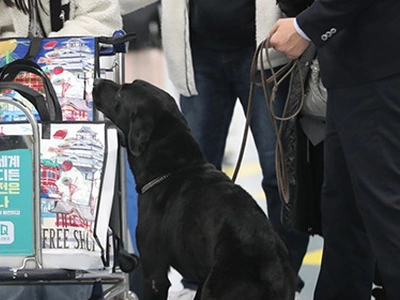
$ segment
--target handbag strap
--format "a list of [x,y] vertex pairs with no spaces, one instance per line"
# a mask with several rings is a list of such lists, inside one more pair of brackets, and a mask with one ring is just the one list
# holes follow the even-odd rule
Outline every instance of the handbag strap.
[[8,82],[4,81],[0,83],[0,90],[7,89],[11,89],[17,92],[27,100],[35,107],[39,114],[41,121],[48,122],[50,121],[50,116],[49,111],[45,103],[43,95],[35,90],[27,86],[14,82]]
[[63,5],[61,0],[51,0],[50,3],[51,29],[54,33],[60,30],[64,27],[64,23],[70,19],[70,3],[64,4]]
[[30,40],[30,45],[27,53],[24,58],[25,59],[31,60],[37,56],[41,48],[41,43],[42,39],[37,37],[32,37]]
[[50,12],[51,26],[51,30],[54,31],[59,31],[63,26],[63,21],[61,17],[62,11],[62,9],[61,0],[51,0],[50,3]]
[[18,59],[6,65],[1,69],[0,74],[0,81],[11,81],[15,79],[20,72],[28,72],[39,76],[42,80],[45,91],[46,97],[45,103],[47,104],[51,120],[54,121],[62,121],[62,111],[56,93],[52,84],[49,78],[43,71],[38,64],[31,60],[27,59]]

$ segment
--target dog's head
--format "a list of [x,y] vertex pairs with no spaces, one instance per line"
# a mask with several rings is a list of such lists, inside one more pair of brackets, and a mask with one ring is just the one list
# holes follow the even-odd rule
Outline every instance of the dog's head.
[[94,80],[93,99],[95,107],[114,123],[124,134],[127,146],[132,155],[139,156],[143,153],[155,129],[156,125],[169,123],[173,119],[179,123],[187,127],[186,121],[180,112],[175,100],[169,94],[149,83],[142,80],[136,80],[130,84],[125,84],[121,85],[109,80],[101,79]]

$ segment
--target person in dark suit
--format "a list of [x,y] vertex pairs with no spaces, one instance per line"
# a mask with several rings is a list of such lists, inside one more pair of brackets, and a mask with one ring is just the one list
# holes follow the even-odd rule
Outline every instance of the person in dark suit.
[[345,299],[370,299],[375,262],[379,271],[389,300],[400,300],[400,110],[400,0],[317,0],[310,7],[295,18],[279,19],[269,34],[271,47],[286,54],[290,59],[295,59],[301,55],[312,41],[317,47],[322,79],[328,90],[324,167],[324,181],[322,195],[322,225],[324,244],[322,264],[314,296],[316,300]]

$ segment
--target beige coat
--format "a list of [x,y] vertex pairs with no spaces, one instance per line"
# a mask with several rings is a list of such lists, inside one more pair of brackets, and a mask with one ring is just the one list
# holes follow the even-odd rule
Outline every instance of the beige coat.
[[[169,76],[174,85],[180,93],[186,96],[196,95],[197,93],[194,77],[189,35],[188,4],[188,0],[161,0],[162,6],[161,22],[163,47],[167,62]],[[257,45],[266,38],[266,35],[275,23],[282,15],[276,3],[276,0],[256,0],[256,33],[255,40]],[[156,2],[156,0],[120,0],[122,14],[126,14],[152,3]],[[282,54],[271,49],[269,50],[272,66],[274,67],[282,65],[288,61],[286,57]],[[266,61],[263,66],[269,66]]]
[[[41,13],[41,18],[46,32],[48,36],[111,36],[115,30],[122,29],[122,19],[120,13],[119,0],[62,0],[62,4],[70,3],[70,20],[65,22],[64,27],[58,32],[51,32],[51,27],[49,9],[49,0],[41,0],[44,7],[47,11]],[[0,37],[25,37],[28,35],[29,23],[29,17],[25,14],[15,8],[10,8],[5,5],[4,1],[0,1]]]

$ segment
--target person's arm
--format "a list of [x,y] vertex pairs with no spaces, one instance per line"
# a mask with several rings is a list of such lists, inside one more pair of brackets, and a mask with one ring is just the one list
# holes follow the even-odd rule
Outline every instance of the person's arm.
[[286,54],[290,59],[294,59],[300,56],[308,46],[310,42],[307,37],[318,47],[322,47],[333,36],[348,25],[352,23],[363,9],[373,4],[376,0],[316,0],[311,6],[296,17],[296,21],[299,28],[296,30],[294,18],[279,19],[269,33],[270,40],[269,45],[277,50]]
[[117,30],[122,29],[122,18],[121,16],[119,0],[77,0],[75,3],[76,7],[74,11],[76,15],[71,15],[69,20],[66,21],[62,29],[57,32],[52,32],[48,35],[51,37],[58,36],[110,36]]
[[131,12],[135,11],[148,5],[160,1],[158,0],[119,0],[121,8],[121,14],[124,15],[125,15]]
[[317,0],[313,5],[296,17],[297,23],[301,29],[313,42],[317,47],[321,47],[335,34],[352,23],[353,23],[361,11],[370,6],[375,2],[380,1],[381,0]]

